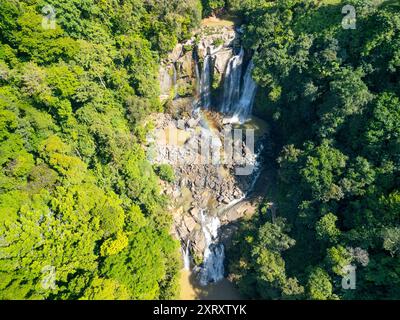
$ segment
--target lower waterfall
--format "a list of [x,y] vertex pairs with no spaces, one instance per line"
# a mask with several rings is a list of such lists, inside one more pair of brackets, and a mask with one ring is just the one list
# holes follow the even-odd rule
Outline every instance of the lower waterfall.
[[206,215],[204,210],[200,212],[201,225],[205,238],[205,247],[203,265],[199,274],[200,278],[200,285],[206,285],[211,282],[216,282],[224,278],[224,257],[225,256],[223,244],[217,243],[218,237],[218,230],[220,226],[220,220],[216,217],[211,217]]
[[183,247],[182,249],[183,259],[184,269],[189,271],[190,269],[190,240],[188,240],[186,244],[186,247],[183,251]]

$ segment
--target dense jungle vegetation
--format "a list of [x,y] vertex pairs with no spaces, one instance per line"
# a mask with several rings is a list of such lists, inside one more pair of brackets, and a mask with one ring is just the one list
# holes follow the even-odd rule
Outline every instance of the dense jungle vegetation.
[[[261,86],[256,103],[257,114],[268,120],[272,126],[276,155],[273,160],[277,169],[277,184],[275,192],[267,197],[266,202],[274,200],[278,206],[277,217],[273,222],[266,203],[261,209],[258,218],[243,224],[230,258],[230,269],[243,295],[253,298],[276,299],[400,299],[400,3],[396,1],[317,1],[242,1],[240,11],[245,24],[244,42],[248,49],[254,50],[254,77]],[[353,5],[356,11],[356,29],[342,28],[342,7],[347,4]],[[347,291],[342,288],[342,277],[346,274],[344,267],[351,264],[356,267],[356,289]]]
[[[176,297],[180,264],[179,243],[170,236],[170,218],[164,209],[167,200],[160,193],[157,175],[146,159],[141,142],[148,129],[143,117],[150,112],[161,110],[157,77],[159,60],[179,42],[191,36],[190,31],[201,19],[201,3],[185,0],[162,1],[152,0],[47,1],[34,0],[24,1],[0,0],[0,277],[0,299],[167,299]],[[44,5],[53,5],[56,11],[56,29],[42,28]]]

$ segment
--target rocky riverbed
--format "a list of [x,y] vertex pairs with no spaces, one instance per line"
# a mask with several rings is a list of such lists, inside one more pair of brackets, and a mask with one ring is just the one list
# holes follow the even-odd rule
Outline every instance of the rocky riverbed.
[[[209,217],[217,217],[222,226],[230,224],[246,215],[252,214],[255,209],[255,204],[248,201],[243,201],[254,184],[259,169],[258,164],[257,154],[247,149],[245,136],[234,144],[239,144],[240,157],[233,157],[232,161],[226,161],[226,154],[222,147],[226,132],[235,129],[230,125],[223,125],[222,117],[214,113],[198,113],[193,117],[186,117],[175,119],[169,114],[158,114],[154,116],[155,129],[149,139],[148,153],[153,163],[159,164],[163,163],[171,165],[174,169],[176,177],[174,184],[163,183],[164,192],[172,201],[170,208],[173,216],[174,226],[173,232],[183,245],[190,241],[191,247],[191,254],[197,264],[201,262],[206,248],[207,242],[202,223],[201,211],[206,210]],[[236,175],[236,168],[241,168],[247,164],[253,166],[253,172],[248,175]],[[202,149],[202,143],[209,147],[209,153],[205,155]],[[260,146],[265,135],[260,135],[255,144]],[[227,236],[222,237],[226,242]]]

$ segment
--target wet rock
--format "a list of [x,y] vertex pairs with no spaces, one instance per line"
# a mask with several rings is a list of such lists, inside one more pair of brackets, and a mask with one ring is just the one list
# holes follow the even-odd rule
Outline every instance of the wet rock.
[[193,64],[192,53],[188,52],[185,54],[177,60],[176,64],[177,64],[178,77],[181,78],[189,77],[193,77]]
[[185,128],[185,121],[181,119],[180,118],[177,122],[177,123],[176,127],[181,130],[184,130]]
[[160,96],[161,99],[164,100],[170,96],[172,88],[174,87],[176,80],[176,70],[174,64],[169,64],[171,65],[160,66],[159,71],[159,79],[161,95]]
[[187,122],[187,126],[190,128],[194,128],[196,125],[197,127],[198,121],[193,118],[190,118]]
[[193,231],[197,224],[193,217],[185,215],[183,219],[184,223],[184,224],[189,232],[190,234]]
[[220,74],[224,74],[228,63],[231,58],[232,58],[233,54],[233,50],[230,48],[222,50],[221,50],[215,54],[216,58],[215,59],[215,66],[214,64],[216,71]]

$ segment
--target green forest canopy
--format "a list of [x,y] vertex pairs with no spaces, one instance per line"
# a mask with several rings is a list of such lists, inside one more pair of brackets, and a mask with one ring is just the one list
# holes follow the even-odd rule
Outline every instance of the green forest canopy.
[[[277,177],[276,193],[272,195],[279,208],[277,221],[272,222],[266,202],[257,218],[243,224],[233,247],[241,249],[230,253],[230,269],[242,293],[247,297],[273,299],[400,299],[400,60],[400,11],[396,2],[364,0],[340,1],[254,1],[243,1],[239,12],[245,24],[244,43],[248,49],[254,50],[254,77],[260,86],[256,103],[256,113],[269,121],[273,128]],[[342,28],[342,8],[345,4],[353,5],[356,11],[356,29]],[[343,290],[342,283],[344,268],[351,264],[356,266],[356,290]]]
[[[177,278],[180,267],[179,244],[169,235],[170,217],[164,208],[167,201],[160,193],[157,175],[146,159],[140,140],[148,129],[142,120],[151,111],[161,111],[157,76],[159,60],[179,42],[190,36],[190,30],[199,23],[201,16],[201,4],[194,0],[154,1],[131,0],[77,1],[34,0],[26,1],[0,0],[0,164],[2,168],[0,175],[0,299],[142,299],[175,298],[178,291]],[[42,8],[46,5],[54,6],[56,13],[56,29],[42,28]]]

